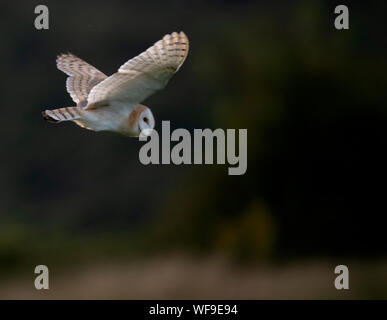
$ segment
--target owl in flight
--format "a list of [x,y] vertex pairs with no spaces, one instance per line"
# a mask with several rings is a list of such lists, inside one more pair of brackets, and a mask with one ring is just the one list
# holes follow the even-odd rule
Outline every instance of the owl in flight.
[[145,133],[155,127],[155,121],[151,110],[140,103],[155,92],[164,88],[174,73],[178,71],[187,56],[189,48],[189,42],[187,36],[182,32],[174,32],[165,36],[144,52],[128,61],[119,68],[117,72],[109,77],[94,67],[72,54],[63,54],[57,57],[57,68],[67,74],[66,88],[71,97],[76,104],[75,106],[43,111],[43,117],[52,122],[72,121],[84,128],[96,131],[110,131],[133,137],[139,136],[141,132]]

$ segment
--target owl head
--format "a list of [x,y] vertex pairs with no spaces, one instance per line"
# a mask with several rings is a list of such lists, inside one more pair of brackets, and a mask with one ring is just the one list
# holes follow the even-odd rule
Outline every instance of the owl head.
[[128,118],[129,130],[129,135],[132,136],[137,137],[141,134],[150,135],[151,132],[155,125],[155,120],[151,111],[149,108],[143,105],[139,104],[133,109]]

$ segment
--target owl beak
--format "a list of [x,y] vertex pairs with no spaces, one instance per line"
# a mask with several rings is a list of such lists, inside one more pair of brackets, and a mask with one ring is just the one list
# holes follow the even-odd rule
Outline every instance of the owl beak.
[[153,129],[148,128],[141,130],[139,137],[140,136],[141,137],[146,137],[151,135],[153,131]]

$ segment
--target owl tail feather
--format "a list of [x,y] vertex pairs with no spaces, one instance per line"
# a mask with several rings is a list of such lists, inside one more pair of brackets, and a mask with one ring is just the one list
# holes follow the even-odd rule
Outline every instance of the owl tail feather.
[[51,122],[54,122],[69,121],[81,118],[83,112],[82,108],[78,107],[63,107],[65,108],[61,108],[52,110],[46,110],[42,112],[42,114],[43,118]]

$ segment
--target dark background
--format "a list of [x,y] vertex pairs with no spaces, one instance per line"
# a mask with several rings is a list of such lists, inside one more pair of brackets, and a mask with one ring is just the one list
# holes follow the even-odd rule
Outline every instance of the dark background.
[[[174,255],[188,257],[191,265],[219,255],[238,269],[261,265],[285,268],[294,262],[303,274],[301,261],[316,261],[316,267],[350,263],[366,268],[361,274],[378,274],[373,270],[384,270],[387,245],[385,185],[386,178],[386,95],[387,71],[386,2],[268,1],[135,1],[65,1],[27,2],[15,1],[1,5],[0,53],[3,76],[0,81],[1,93],[0,244],[0,278],[10,281],[15,297],[29,296],[13,282],[26,277],[28,283],[35,265],[46,264],[66,278],[72,270],[107,262],[121,265],[156,258],[172,263]],[[186,62],[164,90],[144,101],[156,117],[156,129],[160,129],[162,120],[171,120],[171,128],[225,128],[248,128],[248,169],[244,176],[227,176],[227,165],[142,165],[137,158],[142,142],[109,133],[96,133],[82,129],[71,123],[56,125],[44,122],[40,111],[74,104],[65,90],[65,75],[55,68],[55,56],[63,52],[72,52],[110,76],[124,62],[145,50],[165,34],[182,30],[189,36],[190,51]],[[38,31],[34,27],[34,7],[39,4],[46,4],[50,11],[50,29]],[[334,7],[339,4],[347,4],[350,12],[350,30],[334,29]],[[170,292],[161,285],[160,297],[203,297],[204,289]],[[377,286],[358,291],[361,297],[386,297],[387,286],[375,279]],[[244,287],[232,297],[294,297],[290,294],[276,295],[283,289],[267,295],[243,295]],[[138,298],[136,294],[117,293],[101,297]],[[306,297],[332,297],[331,293],[318,293]],[[195,279],[193,275],[181,275],[182,289],[186,278]],[[146,274],[147,279],[158,272],[158,267]],[[8,297],[6,291],[0,291],[0,296]],[[81,297],[95,297],[88,292]],[[141,297],[148,297],[146,289]]]

